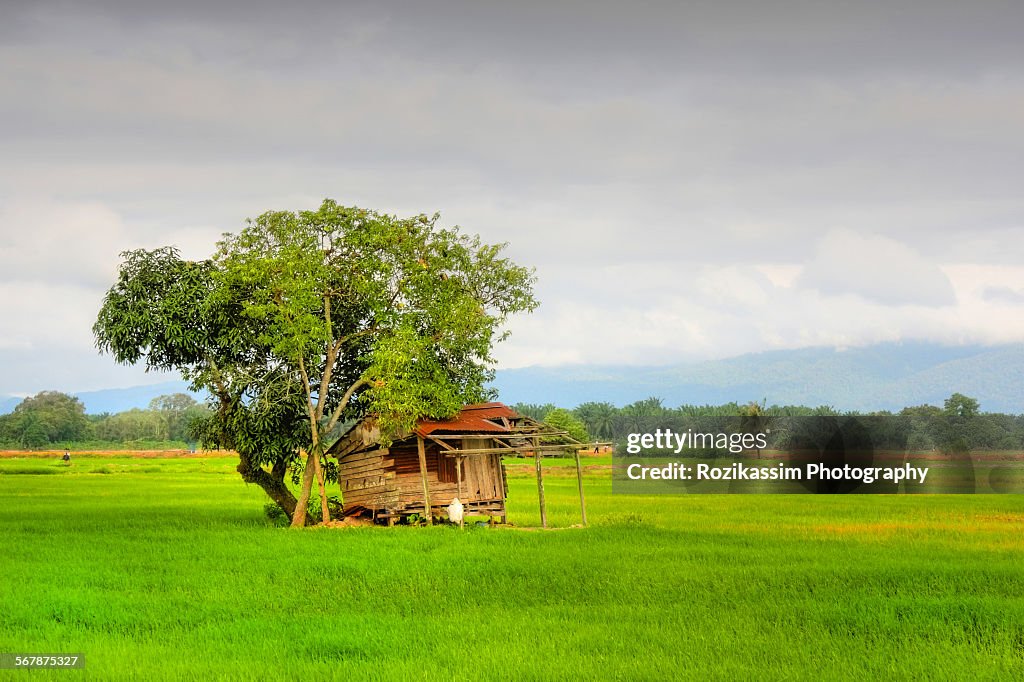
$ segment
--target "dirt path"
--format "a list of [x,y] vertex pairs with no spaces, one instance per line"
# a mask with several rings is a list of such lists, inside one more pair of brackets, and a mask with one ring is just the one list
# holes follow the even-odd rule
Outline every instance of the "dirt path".
[[[187,450],[105,450],[69,451],[72,459],[80,457],[118,457],[150,459],[155,458],[198,458],[230,456],[234,453],[222,451],[216,452],[198,451],[194,453]],[[0,458],[17,457],[46,459],[63,457],[65,449],[51,450],[28,451],[22,450],[0,450]]]

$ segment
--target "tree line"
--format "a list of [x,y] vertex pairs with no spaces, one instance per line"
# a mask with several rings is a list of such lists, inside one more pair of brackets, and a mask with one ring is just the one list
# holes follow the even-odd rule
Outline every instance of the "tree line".
[[197,440],[195,433],[197,425],[210,416],[210,409],[187,394],[177,393],[155,397],[144,410],[138,408],[116,413],[86,414],[84,404],[76,397],[57,391],[44,391],[34,396],[26,398],[9,414],[0,416],[0,444],[7,448],[27,449],[103,447],[133,446],[138,447],[191,447]]
[[719,405],[684,405],[670,408],[655,396],[620,407],[608,402],[585,402],[573,409],[560,408],[552,404],[517,403],[512,407],[520,413],[556,426],[573,434],[576,439],[585,442],[601,441],[623,443],[629,433],[646,433],[665,428],[677,430],[713,428],[725,418],[732,418],[731,424],[742,423],[734,418],[742,418],[746,424],[765,428],[774,422],[778,436],[772,443],[784,448],[783,434],[794,431],[782,427],[804,417],[864,417],[877,446],[895,449],[961,451],[982,449],[997,450],[1019,450],[1024,448],[1024,415],[982,412],[978,399],[954,392],[941,406],[929,405],[907,407],[897,411],[840,411],[831,406],[766,405],[764,401],[744,403],[731,402]]
[[[550,404],[516,403],[514,410],[565,431],[580,442],[623,442],[629,433],[646,433],[659,429],[710,428],[717,418],[741,417],[765,422],[792,417],[889,417],[874,421],[875,436],[882,446],[915,450],[952,449],[981,449],[1012,450],[1024,448],[1024,415],[981,412],[978,400],[955,392],[941,407],[932,405],[911,406],[898,411],[842,412],[830,406],[767,405],[763,402],[668,406],[655,396],[620,407],[608,402],[585,402],[570,410]],[[99,447],[193,447],[200,439],[202,429],[212,417],[211,409],[183,392],[155,397],[145,409],[136,408],[121,412],[89,415],[79,398],[57,391],[45,391],[23,400],[11,414],[0,415],[0,445],[6,448],[26,449]]]

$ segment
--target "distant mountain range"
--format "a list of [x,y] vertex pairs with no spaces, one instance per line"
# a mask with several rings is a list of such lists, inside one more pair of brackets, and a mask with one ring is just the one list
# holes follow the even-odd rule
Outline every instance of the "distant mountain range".
[[552,403],[570,407],[586,401],[607,401],[620,406],[654,395],[671,407],[686,404],[715,404],[766,400],[768,404],[830,405],[841,410],[894,410],[919,404],[940,404],[955,391],[978,399],[984,411],[1024,414],[1024,344],[996,346],[946,346],[924,343],[890,343],[850,349],[810,348],[748,354],[728,359],[655,367],[597,366],[532,367],[498,372],[495,383],[504,402]]
[[[587,401],[607,401],[620,406],[651,396],[660,397],[667,406],[767,400],[768,404],[830,405],[841,410],[896,410],[908,405],[939,404],[956,391],[978,399],[984,411],[1024,414],[1024,344],[993,346],[946,346],[924,343],[889,343],[850,349],[810,348],[749,354],[727,359],[656,367],[607,366],[590,365],[528,368],[499,371],[494,383],[503,402],[552,403],[570,408]],[[144,409],[155,396],[188,391],[185,382],[167,382],[158,384],[78,393],[88,413],[117,412],[137,407]],[[0,414],[12,411],[21,398],[0,398]]]
[[[189,391],[187,382],[182,381],[172,381],[148,385],[72,393],[82,401],[88,414],[116,413],[136,408],[146,408],[152,399],[159,396],[177,393],[186,393],[191,395],[198,401],[205,401],[205,395]],[[5,397],[0,400],[0,414],[10,413],[23,399],[18,397]]]

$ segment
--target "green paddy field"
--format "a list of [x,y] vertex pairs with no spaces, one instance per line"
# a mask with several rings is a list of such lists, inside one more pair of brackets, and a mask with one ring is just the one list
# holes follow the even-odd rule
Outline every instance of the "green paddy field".
[[1024,495],[696,495],[690,496],[612,495],[609,459],[589,459],[585,481],[590,527],[580,528],[575,469],[566,460],[545,461],[550,531],[535,530],[539,520],[532,460],[509,460],[511,527],[416,527],[289,530],[275,527],[264,517],[262,490],[241,483],[230,457],[142,458],[127,456],[75,457],[70,468],[50,458],[0,457],[0,652],[83,653],[84,671],[0,670],[0,679],[276,680],[731,679],[1024,679]]

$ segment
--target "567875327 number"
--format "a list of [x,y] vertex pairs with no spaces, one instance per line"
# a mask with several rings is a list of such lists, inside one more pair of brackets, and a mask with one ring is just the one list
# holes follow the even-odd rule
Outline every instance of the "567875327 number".
[[39,668],[83,668],[85,660],[84,654],[53,654],[31,653],[0,653],[0,669]]

